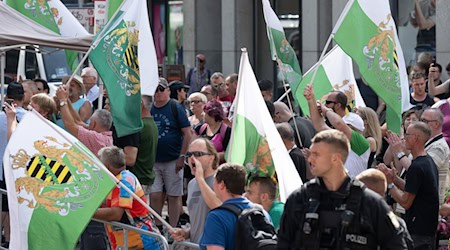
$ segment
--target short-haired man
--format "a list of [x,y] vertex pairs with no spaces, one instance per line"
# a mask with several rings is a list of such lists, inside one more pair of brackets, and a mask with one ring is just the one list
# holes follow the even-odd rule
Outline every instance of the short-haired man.
[[226,77],[225,81],[226,87],[227,92],[228,90],[229,95],[233,96],[234,97],[236,96],[236,92],[238,83],[238,75],[237,73],[233,73]]
[[316,133],[316,131],[311,121],[299,116],[295,115],[289,108],[286,104],[280,101],[274,102],[275,112],[273,119],[276,123],[288,122],[291,126],[295,134],[295,142],[298,147],[304,147],[309,148],[311,144],[311,140]]
[[94,67],[84,67],[82,71],[81,75],[86,92],[86,100],[87,98],[92,105],[94,101],[98,99],[99,95],[99,87],[97,86],[98,74]]
[[258,83],[258,85],[260,89],[261,93],[263,96],[264,100],[268,101],[272,101],[273,95],[273,83],[269,80],[260,80]]
[[[156,160],[154,168],[156,174],[154,183],[151,188],[151,205],[157,213],[162,214],[162,210],[165,198],[164,190],[167,195],[168,203],[169,222],[171,226],[176,227],[182,209],[183,182],[184,154],[185,154],[191,141],[191,127],[184,108],[178,103],[170,99],[170,91],[168,83],[166,79],[160,77],[158,86],[154,96],[154,104],[151,111],[158,129],[158,140]],[[156,221],[157,225],[163,226],[161,222]]]
[[112,133],[110,129],[112,122],[112,117],[109,111],[105,110],[96,110],[92,116],[91,116],[89,125],[84,124],[81,120],[77,112],[73,109],[69,96],[69,92],[63,85],[58,88],[56,95],[59,100],[62,119],[65,127],[70,133],[81,141],[92,153],[97,154],[101,148],[113,145]]
[[341,91],[333,91],[328,94],[328,95],[325,101],[325,106],[331,109],[337,114],[341,117],[343,117],[346,115],[348,99],[346,95]]
[[267,177],[255,177],[251,179],[246,191],[245,195],[251,202],[262,205],[262,206],[269,214],[273,223],[275,230],[278,230],[281,217],[284,209],[284,205],[281,201],[277,200],[277,186],[271,178]]
[[192,94],[190,93],[199,92],[202,88],[202,87],[210,84],[211,71],[210,70],[206,68],[206,56],[203,54],[197,54],[196,57],[196,67],[190,69],[187,74],[186,83],[190,86],[188,95]]
[[[119,221],[140,228],[140,229],[156,233],[159,232],[154,223],[150,212],[138,201],[122,187],[116,186],[106,199],[106,207],[98,208],[93,217],[97,219],[108,221]],[[106,167],[116,178],[141,199],[146,202],[143,190],[136,176],[126,169],[125,156],[122,149],[115,146],[102,148],[99,152],[99,158]],[[160,249],[158,242],[155,238],[147,235],[130,232],[128,233],[138,236],[138,240],[134,237],[129,237],[129,241],[132,238],[137,241],[128,242],[129,246],[137,244],[142,246],[145,249]],[[120,242],[119,239],[123,239],[123,233],[121,230],[113,229],[111,225],[107,225],[107,229],[112,249],[118,249],[125,242]]]
[[364,188],[360,182],[352,180],[345,171],[344,163],[349,154],[350,144],[346,135],[342,132],[335,130],[326,130],[320,132],[313,138],[309,158],[312,173],[317,177],[292,193],[287,199],[278,234],[278,249],[317,249],[321,248],[332,249],[375,249],[379,247],[383,249],[406,249],[406,244],[403,238],[398,235],[400,228],[398,222],[386,203],[376,194],[372,191]]
[[217,89],[214,88],[210,85],[206,85],[201,88],[201,93],[205,95],[207,98],[207,102],[211,101],[212,100],[216,100],[217,98]]
[[203,232],[206,217],[210,210],[220,206],[222,202],[217,197],[213,190],[214,175],[218,166],[219,158],[215,148],[211,141],[205,138],[196,138],[189,146],[189,151],[184,155],[190,168],[191,172],[195,177],[188,184],[187,204],[190,221],[190,228],[175,228],[171,233],[172,237],[177,241],[180,241],[190,239],[190,241],[198,244]]
[[417,106],[418,110],[426,107],[430,107],[435,103],[433,99],[426,91],[426,79],[425,74],[421,73],[414,73],[412,76],[412,80],[411,85],[413,90],[411,94],[410,95],[410,104]]
[[309,168],[309,164],[307,164],[305,157],[299,147],[295,143],[294,136],[294,132],[291,126],[287,122],[283,122],[275,125],[287,150],[303,182],[304,183],[313,177],[312,176]]
[[220,72],[215,72],[211,77],[211,86],[215,89],[217,90],[218,95],[217,100],[221,103],[226,117],[228,117],[228,114],[232,104],[234,100],[234,96],[231,95],[227,90],[224,75]]
[[396,175],[394,170],[388,168],[383,164],[379,164],[378,168],[385,173],[387,179],[389,192],[392,198],[399,204],[406,209],[406,215],[405,220],[413,240],[416,249],[434,249],[436,230],[438,222],[439,199],[438,186],[438,171],[436,165],[431,157],[425,152],[425,144],[429,139],[431,135],[431,130],[424,122],[417,122],[412,124],[407,128],[404,139],[405,143],[405,148],[411,151],[413,159],[407,171],[405,181]]
[[[225,204],[231,204],[242,209],[251,208],[255,206],[246,198],[242,196],[245,191],[246,179],[246,171],[244,167],[238,164],[226,163],[218,167],[214,180],[213,189],[219,199]],[[201,249],[215,249],[219,250],[228,249],[233,249],[235,235],[234,235],[237,216],[232,212],[228,210],[219,208],[209,212],[206,219],[203,234],[199,244]]]
[[[370,145],[366,138],[362,134],[364,127],[364,123],[360,116],[354,113],[350,113],[346,115],[342,116],[343,108],[344,108],[342,103],[332,105],[325,103],[326,104],[316,101],[312,85],[305,86],[304,95],[308,102],[312,123],[317,131],[329,130],[331,128],[326,124],[324,119],[327,119],[332,127],[344,133],[350,142],[351,148],[349,155],[346,159],[345,166],[349,173],[350,177],[354,177],[361,172],[367,169],[368,161],[370,154]],[[339,96],[338,92],[332,92]]]

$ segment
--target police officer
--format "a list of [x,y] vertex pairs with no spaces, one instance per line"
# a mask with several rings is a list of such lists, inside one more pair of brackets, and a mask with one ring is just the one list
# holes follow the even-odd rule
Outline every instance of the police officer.
[[364,187],[362,183],[349,177],[344,167],[344,163],[349,153],[349,142],[344,133],[336,130],[325,130],[317,134],[312,140],[309,159],[312,174],[317,177],[292,193],[287,200],[282,218],[278,236],[278,249],[407,249],[406,243],[401,234],[401,228],[398,221],[387,205],[379,195]]

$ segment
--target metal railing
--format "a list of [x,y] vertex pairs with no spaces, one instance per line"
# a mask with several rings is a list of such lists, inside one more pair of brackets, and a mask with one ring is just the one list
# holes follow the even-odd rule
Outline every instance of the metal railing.
[[156,239],[161,247],[162,250],[169,250],[169,246],[167,241],[165,237],[159,234],[155,233],[145,230],[129,225],[114,221],[105,221],[92,218],[93,221],[99,222],[104,224],[108,224],[113,226],[123,228],[124,238],[124,246],[121,246],[120,250],[128,250],[128,231],[134,231],[151,237]]
[[[141,234],[143,234],[151,237],[158,241],[159,244],[162,250],[169,250],[169,245],[165,237],[159,234],[155,233],[145,230],[129,225],[118,222],[112,221],[106,221],[94,219],[91,220],[93,220],[104,224],[108,224],[117,227],[119,227],[123,229],[124,237],[124,246],[120,249],[125,250],[129,249],[128,248],[128,232],[131,231],[135,231]],[[5,189],[0,189],[0,211],[2,211],[2,197],[8,193]],[[0,218],[0,230],[2,227],[2,222]],[[8,249],[0,246],[1,250],[5,249],[7,250]],[[0,245],[1,243],[1,232],[0,234]],[[183,243],[179,245],[188,246]],[[194,249],[199,249],[198,247],[196,248],[191,248]]]

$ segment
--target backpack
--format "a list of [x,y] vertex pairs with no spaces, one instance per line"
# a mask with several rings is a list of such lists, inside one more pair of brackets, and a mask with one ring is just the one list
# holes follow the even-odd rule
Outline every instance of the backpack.
[[238,217],[235,225],[234,244],[234,250],[248,250],[259,249],[268,250],[277,249],[277,237],[276,232],[272,224],[267,220],[261,207],[257,205],[251,208],[244,209],[232,204],[223,204],[216,209],[224,209],[232,212]]

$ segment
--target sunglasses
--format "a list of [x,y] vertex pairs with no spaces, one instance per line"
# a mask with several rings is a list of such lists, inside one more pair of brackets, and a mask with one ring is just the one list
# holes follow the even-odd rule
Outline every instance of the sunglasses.
[[191,156],[198,157],[206,156],[207,155],[211,155],[211,154],[207,152],[197,151],[193,151],[191,152],[187,151],[184,156],[185,157],[185,161],[184,161],[186,165],[189,165],[188,160]]
[[327,104],[337,104],[337,102],[329,100],[326,100],[325,103],[325,104],[329,105]]
[[220,82],[222,83],[219,83],[215,85],[211,85],[212,87],[216,89],[220,87],[224,87],[225,86],[225,82]]
[[158,86],[157,89],[157,91],[162,92],[164,92],[166,88],[162,87],[163,86]]
[[205,61],[206,60],[198,59],[197,59],[199,63],[204,63]]

